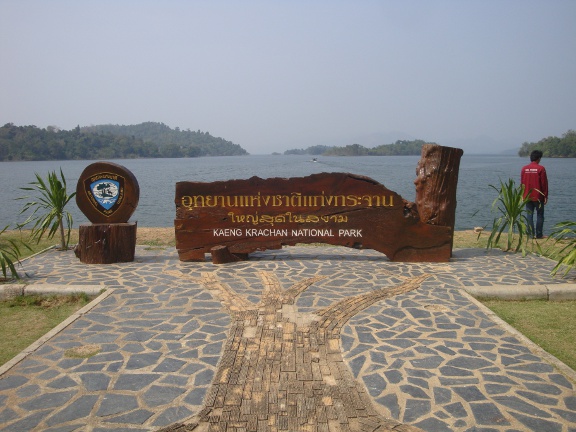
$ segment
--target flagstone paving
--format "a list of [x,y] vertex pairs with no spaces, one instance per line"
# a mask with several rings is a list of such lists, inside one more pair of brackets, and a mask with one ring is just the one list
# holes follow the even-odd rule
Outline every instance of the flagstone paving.
[[[576,431],[576,385],[574,372],[557,362],[498,320],[462,289],[469,286],[523,285],[552,285],[567,282],[548,276],[553,263],[543,258],[477,250],[456,250],[450,263],[394,263],[379,253],[332,247],[293,247],[253,254],[250,261],[221,265],[179,262],[174,248],[147,249],[138,246],[134,263],[85,266],[70,252],[47,251],[24,262],[25,270],[33,274],[33,282],[62,285],[99,285],[107,291],[95,305],[0,376],[0,431],[118,431],[187,430],[331,431],[335,430],[460,431]],[[89,358],[75,358],[70,354],[82,347],[99,351]]]

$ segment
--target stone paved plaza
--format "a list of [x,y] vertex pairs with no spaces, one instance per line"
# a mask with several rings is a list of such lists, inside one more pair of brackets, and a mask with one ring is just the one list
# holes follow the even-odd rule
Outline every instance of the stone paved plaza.
[[[501,322],[463,290],[467,287],[504,285],[519,286],[566,283],[549,276],[553,263],[543,258],[476,249],[456,250],[450,263],[396,263],[375,252],[333,247],[292,247],[252,254],[250,261],[221,265],[179,262],[175,249],[137,247],[135,262],[109,265],[84,265],[70,252],[48,251],[23,262],[25,270],[33,274],[33,283],[97,286],[107,290],[79,316],[16,363],[5,368],[0,378],[0,431],[137,431],[172,430],[287,431],[576,431],[576,374]],[[82,349],[93,355],[81,359],[72,355]]]

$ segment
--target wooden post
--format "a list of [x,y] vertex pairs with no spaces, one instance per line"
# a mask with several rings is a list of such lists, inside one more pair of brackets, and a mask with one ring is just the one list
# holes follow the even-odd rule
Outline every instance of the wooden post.
[[462,149],[447,147],[431,144],[425,144],[422,148],[421,158],[418,164],[416,173],[417,177],[415,181],[416,189],[416,200],[417,210],[421,221],[431,225],[450,227],[453,233],[455,222],[455,214],[457,202],[456,195],[459,171],[460,160],[463,153]]
[[134,261],[136,240],[137,223],[121,223],[103,224],[89,224],[80,225],[79,230],[79,242],[74,251],[81,262],[88,264],[108,264],[120,262],[130,262]]

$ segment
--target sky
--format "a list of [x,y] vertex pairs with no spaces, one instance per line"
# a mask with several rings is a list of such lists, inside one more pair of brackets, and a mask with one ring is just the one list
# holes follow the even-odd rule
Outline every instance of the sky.
[[316,145],[346,145],[355,143],[370,147],[403,139],[418,139],[464,149],[465,153],[491,153],[520,147],[525,142],[535,142],[549,136],[560,136],[576,126],[576,0],[175,0],[0,0],[0,123],[68,128],[102,124],[136,124],[148,121],[161,122],[173,128],[200,130],[239,144],[251,154],[267,154]]

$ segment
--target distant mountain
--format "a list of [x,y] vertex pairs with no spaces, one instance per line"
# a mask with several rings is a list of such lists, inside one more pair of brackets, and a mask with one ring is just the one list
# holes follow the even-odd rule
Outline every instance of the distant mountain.
[[220,138],[213,137],[207,132],[197,132],[174,130],[161,123],[144,123],[140,125],[126,126],[103,125],[83,128],[77,127],[69,131],[50,126],[44,129],[33,126],[16,126],[12,122],[0,127],[0,161],[65,160],[127,159],[132,158],[165,158],[236,155],[244,155],[249,154],[238,145]]
[[224,156],[247,155],[248,152],[238,145],[219,137],[214,137],[207,132],[183,130],[177,127],[173,129],[163,123],[153,122],[147,122],[135,125],[101,125],[82,127],[81,131],[86,133],[109,134],[117,136],[139,137],[144,143],[149,143],[157,146],[160,153],[165,157],[187,157],[210,156]]

